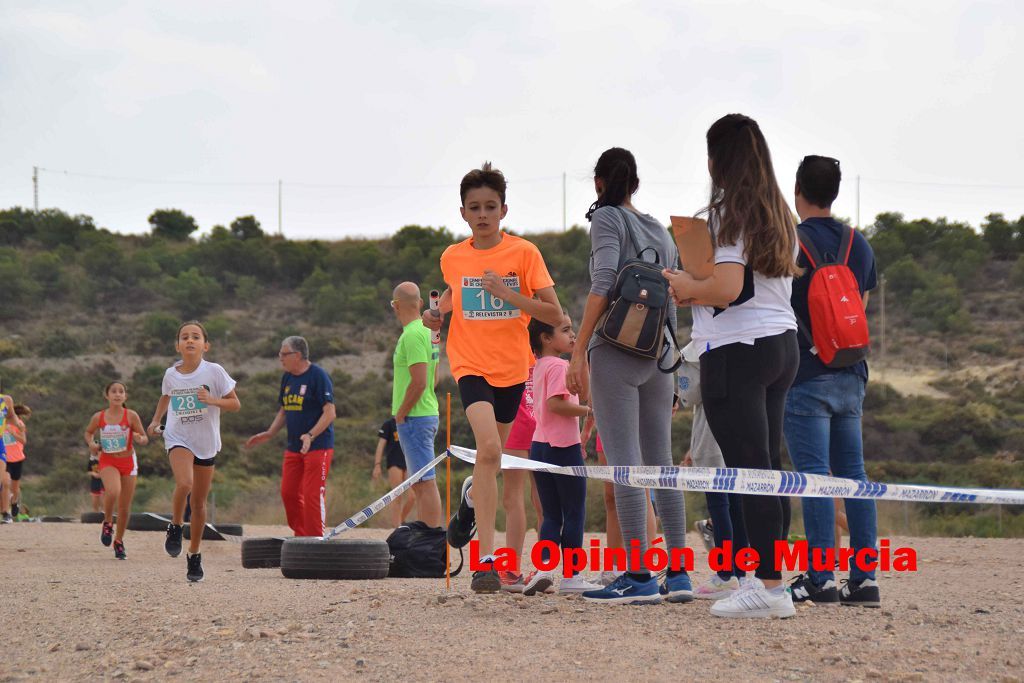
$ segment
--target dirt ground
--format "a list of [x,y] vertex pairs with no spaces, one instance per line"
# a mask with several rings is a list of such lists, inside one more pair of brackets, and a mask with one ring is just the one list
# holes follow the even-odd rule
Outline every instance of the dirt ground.
[[[883,609],[801,606],[790,620],[726,620],[710,617],[708,602],[638,607],[593,606],[573,597],[472,596],[466,576],[459,575],[448,592],[443,579],[343,582],[287,580],[275,569],[243,570],[238,543],[206,542],[203,546],[206,581],[193,585],[186,583],[184,555],[174,560],[163,554],[161,533],[129,532],[125,539],[129,560],[120,562],[98,541],[99,525],[22,523],[0,527],[0,564],[7,579],[0,588],[0,621],[6,633],[0,653],[0,680],[148,680],[180,677],[184,680],[664,680],[730,676],[743,680],[937,680],[1020,681],[1024,670],[1024,582],[1017,564],[1024,556],[1024,540],[934,539],[893,539],[893,547],[907,544],[919,551],[919,572],[881,575]],[[699,578],[707,577],[706,554],[693,534]],[[283,535],[280,527],[246,527],[246,536]],[[386,531],[359,529],[349,534],[384,539]]]

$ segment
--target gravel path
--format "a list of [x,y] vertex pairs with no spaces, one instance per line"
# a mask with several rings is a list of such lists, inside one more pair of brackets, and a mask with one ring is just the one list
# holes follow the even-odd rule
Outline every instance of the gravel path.
[[[0,592],[0,622],[5,630],[5,645],[0,651],[0,680],[147,680],[180,677],[184,680],[468,680],[649,680],[721,678],[723,674],[741,680],[971,680],[1020,681],[1024,670],[1024,588],[1017,563],[1024,557],[1024,540],[934,539],[893,539],[893,546],[910,543],[919,552],[920,570],[913,574],[882,575],[883,609],[800,606],[796,618],[784,621],[721,620],[709,616],[707,603],[637,607],[593,606],[571,597],[472,596],[466,576],[457,576],[449,593],[443,579],[352,582],[290,581],[274,569],[243,570],[236,542],[207,542],[203,545],[206,582],[188,585],[183,557],[171,560],[163,553],[161,533],[129,532],[125,539],[130,560],[120,563],[98,542],[99,525],[29,523],[0,526],[0,564],[7,578]],[[279,527],[246,527],[249,536],[283,534]],[[703,547],[699,547],[696,576],[708,576]],[[383,530],[355,530],[357,537],[385,538]]]

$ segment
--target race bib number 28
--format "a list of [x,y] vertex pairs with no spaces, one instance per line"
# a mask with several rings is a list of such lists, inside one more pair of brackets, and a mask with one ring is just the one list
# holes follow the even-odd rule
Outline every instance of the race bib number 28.
[[194,389],[183,389],[173,390],[170,397],[173,412],[179,417],[184,417],[196,415],[206,412],[207,405],[198,399],[198,388]]
[[[482,286],[482,279],[473,277],[463,277],[461,303],[464,318],[468,320],[507,319],[518,318],[522,311],[507,301],[489,293]],[[520,292],[520,282],[518,276],[502,277],[503,283],[515,292]]]

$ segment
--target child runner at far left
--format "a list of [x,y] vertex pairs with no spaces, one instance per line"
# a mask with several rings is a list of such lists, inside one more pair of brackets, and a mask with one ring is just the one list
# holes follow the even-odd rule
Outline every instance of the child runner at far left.
[[187,565],[186,578],[193,583],[204,579],[200,546],[206,519],[206,500],[212,486],[216,456],[221,448],[220,415],[222,411],[235,412],[240,411],[240,402],[235,392],[236,383],[220,365],[203,359],[211,347],[204,325],[195,320],[182,323],[176,335],[175,348],[182,358],[166,371],[163,379],[162,393],[148,431],[153,436],[159,433],[162,418],[167,415],[163,436],[175,481],[172,503],[172,519],[166,531],[165,550],[172,558],[180,555],[182,544],[182,525],[187,497],[191,494],[191,533],[189,549],[186,555]]
[[500,591],[501,581],[494,565],[497,482],[503,448],[516,415],[534,357],[530,350],[527,326],[533,316],[553,325],[562,321],[562,313],[553,282],[538,248],[527,240],[502,232],[500,223],[507,213],[505,177],[487,163],[465,175],[460,186],[461,214],[473,233],[468,239],[447,248],[440,258],[441,271],[448,287],[440,298],[438,311],[425,311],[422,322],[430,329],[439,330],[445,313],[453,313],[446,348],[453,376],[457,382],[465,412],[474,435],[477,452],[472,478],[463,484],[461,505],[449,524],[447,540],[454,547],[462,547],[472,538],[474,521],[478,532],[480,562],[472,577],[471,590],[482,594]]
[[[113,534],[114,557],[122,560],[127,559],[123,540],[135,489],[138,465],[134,444],[146,445],[148,441],[138,414],[126,406],[127,394],[126,385],[120,381],[109,382],[104,391],[104,395],[108,402],[108,407],[94,414],[85,430],[85,440],[91,452],[99,456],[98,472],[103,483],[104,495],[103,506],[104,518],[101,529],[101,544],[110,546]],[[117,530],[115,536],[112,522],[113,510],[116,502],[118,506]],[[99,431],[99,443],[93,436]]]
[[[569,316],[565,315],[560,325],[552,326],[535,319],[529,325],[530,343],[537,357],[533,380],[536,425],[530,455],[531,460],[562,467],[583,466],[579,417],[590,417],[591,408],[580,404],[577,396],[570,394],[566,387],[567,361],[560,356],[573,352],[575,336]],[[539,541],[560,546],[563,556],[569,548],[582,548],[586,510],[587,479],[581,477],[537,471],[533,475],[541,501],[543,520],[539,532]],[[601,585],[592,583],[577,573],[569,577],[563,572],[558,593],[569,594],[601,589]],[[555,577],[555,571],[537,570],[526,581],[524,594],[531,595],[551,587]],[[543,548],[542,555],[543,561],[550,561],[550,548]]]

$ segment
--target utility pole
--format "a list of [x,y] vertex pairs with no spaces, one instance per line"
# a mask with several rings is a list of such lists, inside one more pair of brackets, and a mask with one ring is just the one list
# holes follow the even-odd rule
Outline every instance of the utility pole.
[[563,231],[567,230],[566,193],[566,172],[563,172],[562,179],[562,186],[563,220]]
[[38,187],[38,167],[34,165],[33,170],[33,183],[34,205],[34,210],[37,214],[39,210]]
[[881,350],[881,360],[883,380],[883,397],[885,394],[885,386],[884,382],[885,378],[886,350],[885,327],[886,320],[885,311],[885,304],[886,300],[885,293],[886,277],[884,273],[880,276],[880,291],[881,303],[880,307],[881,323],[880,348]]
[[860,229],[861,228],[860,205],[860,188],[861,178],[859,174],[856,179],[856,220],[857,228]]
[[279,178],[278,189],[278,228],[279,236],[283,236],[282,215],[282,182]]

